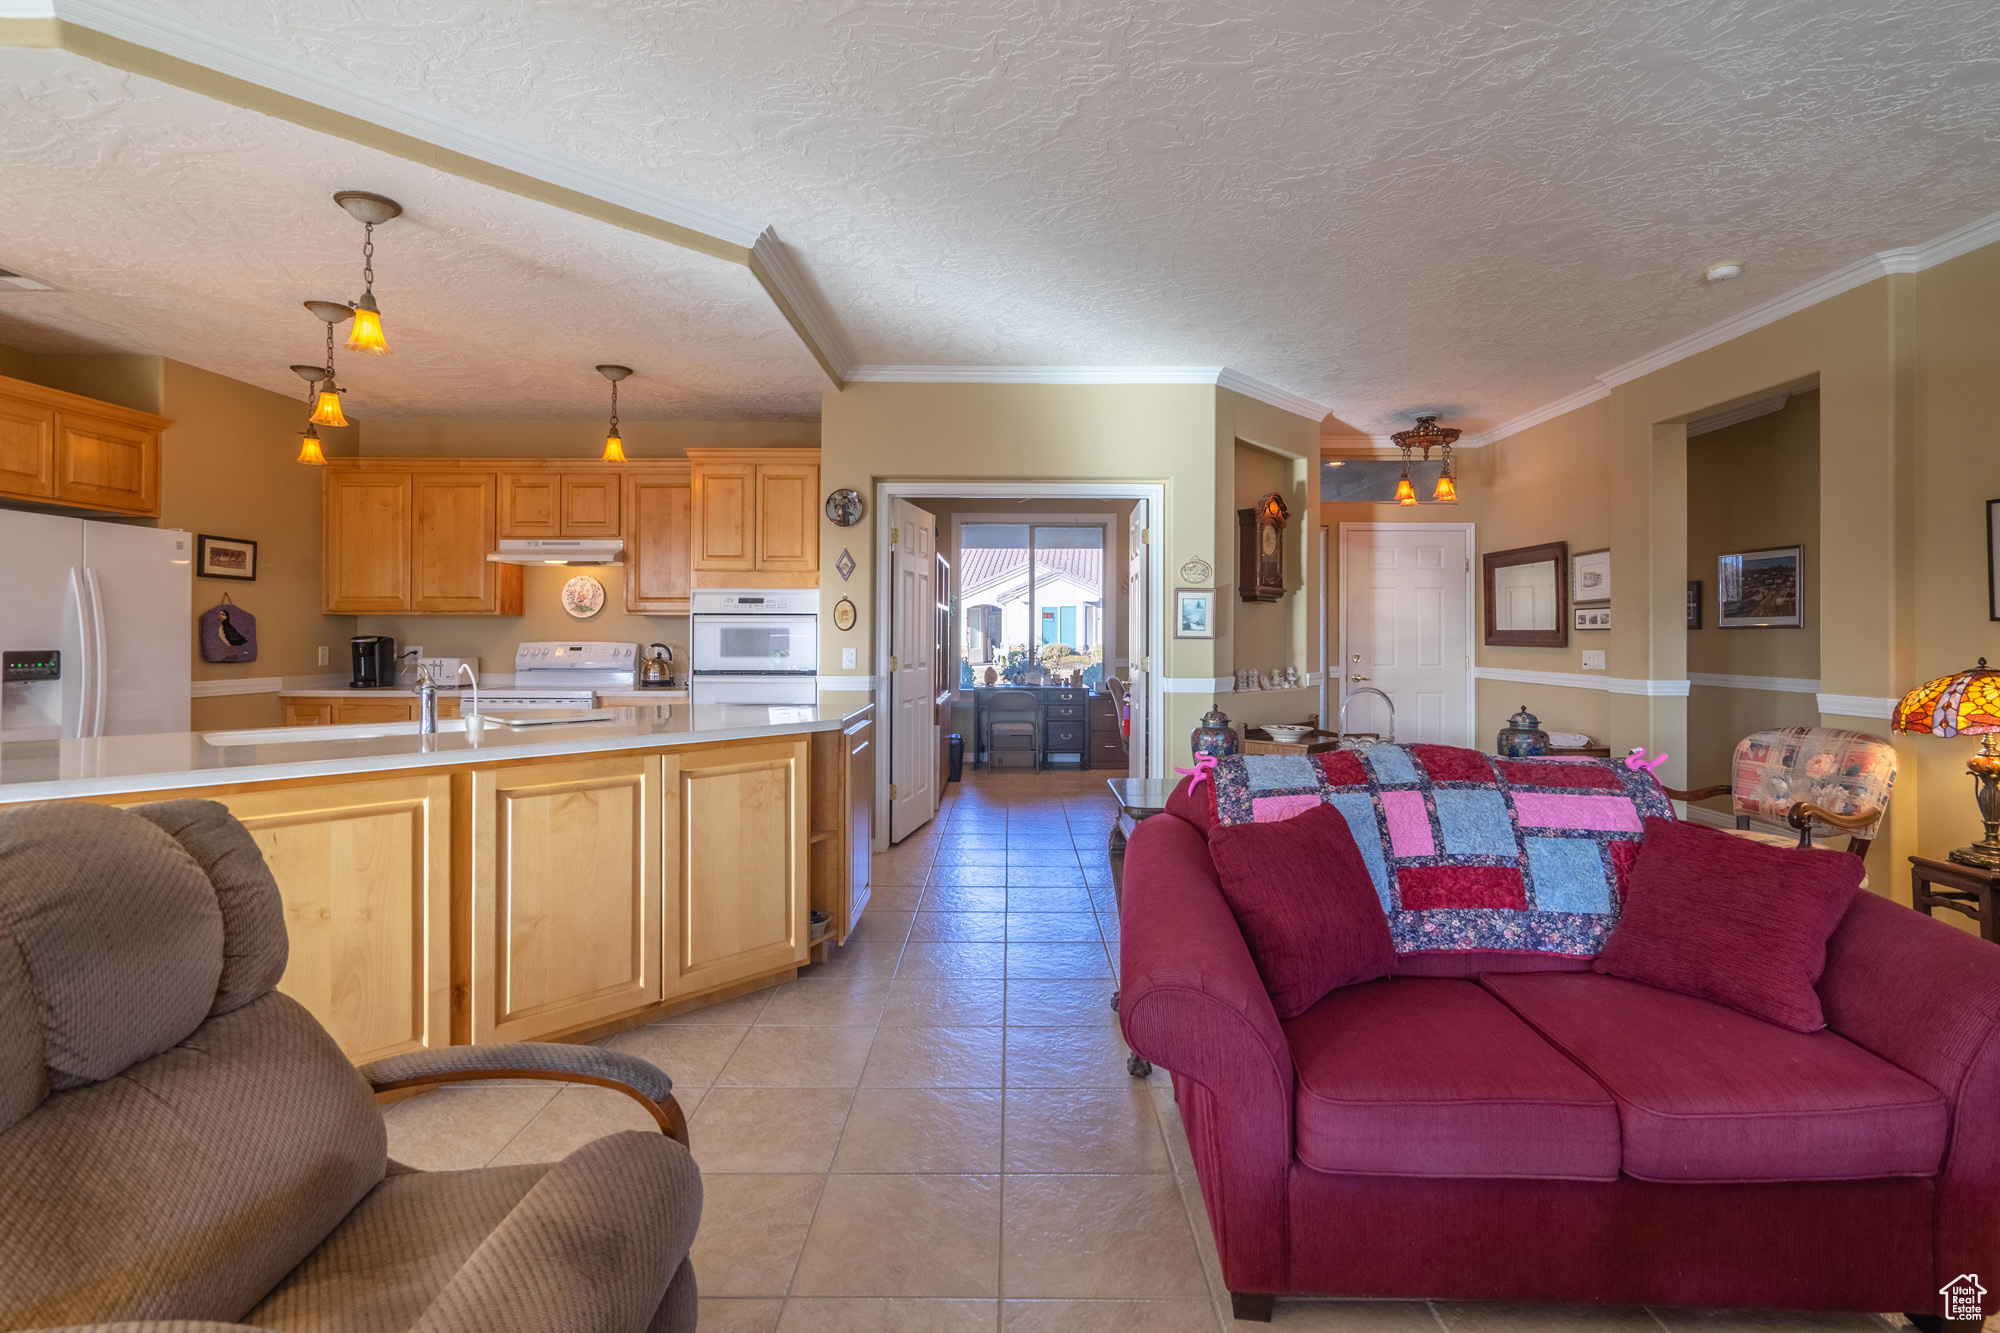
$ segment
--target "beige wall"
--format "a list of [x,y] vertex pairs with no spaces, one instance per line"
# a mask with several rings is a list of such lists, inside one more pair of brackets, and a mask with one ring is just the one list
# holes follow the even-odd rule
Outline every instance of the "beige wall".
[[[1688,524],[1688,577],[1703,583],[1702,628],[1687,635],[1689,673],[1817,679],[1820,674],[1819,394],[1811,391],[1793,396],[1781,410],[1689,439],[1687,448]],[[1733,749],[1740,738],[1765,728],[1818,725],[1820,711],[1814,694],[1696,685],[1691,686],[1688,705],[1688,773],[1691,786],[1727,783]],[[1804,625],[1799,628],[1720,628],[1717,560],[1724,554],[1792,545],[1803,546]],[[1727,797],[1705,803],[1722,813],[1730,809]]]
[[[428,656],[478,656],[481,672],[513,672],[515,647],[522,641],[548,640],[634,642],[643,650],[654,641],[664,642],[674,651],[676,676],[686,671],[689,624],[687,615],[630,615],[623,610],[625,566],[616,564],[591,568],[528,566],[523,569],[523,613],[520,617],[431,615],[357,617],[357,633],[392,635],[400,650],[411,645],[422,647]],[[567,580],[580,574],[596,578],[606,588],[606,609],[583,621],[572,617],[561,606],[560,593]]]

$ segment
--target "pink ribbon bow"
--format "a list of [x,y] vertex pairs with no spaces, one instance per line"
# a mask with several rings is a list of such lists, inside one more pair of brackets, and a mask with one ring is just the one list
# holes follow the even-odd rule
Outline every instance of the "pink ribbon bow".
[[1210,776],[1211,771],[1217,766],[1217,757],[1210,755],[1201,755],[1195,761],[1196,765],[1195,769],[1174,768],[1175,773],[1189,776],[1193,779],[1189,785],[1190,793]]

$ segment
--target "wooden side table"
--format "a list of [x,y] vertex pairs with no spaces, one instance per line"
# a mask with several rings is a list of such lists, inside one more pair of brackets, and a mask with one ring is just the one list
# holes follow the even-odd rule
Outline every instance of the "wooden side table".
[[1996,885],[2000,885],[2000,869],[1991,871],[1946,860],[1911,855],[1912,875],[1912,906],[1926,915],[1933,915],[1933,907],[1943,907],[1969,917],[1978,923],[1982,938],[1992,942],[1995,938],[1994,894]]
[[[1106,781],[1118,803],[1121,811],[1110,830],[1108,851],[1115,897],[1122,902],[1122,871],[1124,854],[1129,831],[1140,820],[1164,811],[1165,800],[1179,780],[1113,778]],[[1128,1056],[1127,1067],[1130,1076],[1141,1078],[1149,1076],[1154,1066],[1137,1053]],[[1114,990],[1110,1003],[1114,1011],[1118,1008],[1119,992]]]

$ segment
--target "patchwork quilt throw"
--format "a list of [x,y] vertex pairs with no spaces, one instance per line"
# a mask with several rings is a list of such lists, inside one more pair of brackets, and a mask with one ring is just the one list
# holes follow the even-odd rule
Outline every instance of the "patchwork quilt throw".
[[1591,958],[1598,953],[1615,925],[1647,816],[1673,819],[1672,807],[1653,775],[1610,760],[1582,758],[1504,759],[1457,747],[1411,743],[1301,756],[1234,756],[1222,759],[1211,773],[1218,824],[1284,820],[1321,801],[1335,806],[1350,828],[1366,862],[1398,953],[1504,951]]

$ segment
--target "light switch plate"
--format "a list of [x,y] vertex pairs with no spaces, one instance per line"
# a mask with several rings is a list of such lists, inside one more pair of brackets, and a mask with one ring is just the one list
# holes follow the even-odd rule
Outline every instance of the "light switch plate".
[[1582,667],[1586,670],[1606,670],[1605,654],[1604,650],[1585,650],[1582,654]]
[[842,663],[843,669],[853,670],[857,664],[857,650],[851,647],[842,649]]
[[317,651],[317,665],[324,667],[329,665],[329,646],[323,645],[319,645]]

